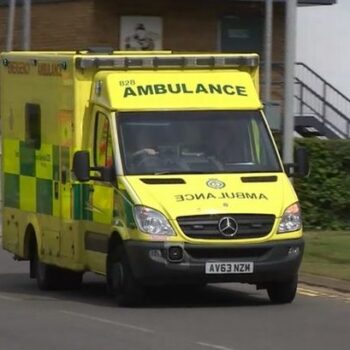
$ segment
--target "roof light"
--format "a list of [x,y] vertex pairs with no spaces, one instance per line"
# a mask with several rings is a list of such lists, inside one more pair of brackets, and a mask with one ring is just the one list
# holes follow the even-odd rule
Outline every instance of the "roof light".
[[160,57],[155,57],[153,60],[154,65],[156,68],[179,67],[184,67],[187,65],[186,58],[182,56],[183,57],[164,57],[158,58]]
[[259,59],[258,55],[197,55],[187,55],[179,56],[159,56],[133,57],[129,56],[123,57],[78,57],[76,60],[76,69],[89,69],[96,68],[100,69],[104,68],[115,69],[151,69],[188,68],[236,68],[241,66],[256,67],[259,63]]

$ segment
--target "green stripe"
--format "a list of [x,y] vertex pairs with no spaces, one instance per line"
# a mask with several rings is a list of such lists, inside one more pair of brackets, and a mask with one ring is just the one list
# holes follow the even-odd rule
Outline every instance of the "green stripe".
[[41,179],[37,178],[36,185],[37,189],[36,187],[37,193],[36,191],[37,211],[39,213],[51,215],[52,215],[53,208],[53,189],[52,182],[51,180]]
[[22,175],[35,177],[36,175],[36,164],[35,153],[35,149],[27,146],[22,140],[20,143],[20,174]]
[[81,185],[79,184],[74,184],[72,185],[73,203],[73,219],[78,220],[80,220],[82,216],[81,213],[81,205],[80,207],[81,199]]
[[84,184],[73,184],[72,188],[73,190],[73,218],[76,220],[85,220],[92,221],[92,211],[88,209],[90,202],[91,186],[92,185]]
[[127,227],[132,228],[136,227],[136,225],[133,213],[133,209],[134,205],[130,196],[128,192],[124,190],[119,190],[119,195],[122,195],[124,211],[125,215],[125,220]]
[[6,173],[4,175],[4,203],[5,207],[19,208],[19,194],[20,190],[19,181],[19,175]]
[[83,216],[82,218],[85,220],[92,221],[93,219],[92,211],[87,209],[91,201],[90,200],[89,201],[92,188],[92,185],[82,184],[82,200]]

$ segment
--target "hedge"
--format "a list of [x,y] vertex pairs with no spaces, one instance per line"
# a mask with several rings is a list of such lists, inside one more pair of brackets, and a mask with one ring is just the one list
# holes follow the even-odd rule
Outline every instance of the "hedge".
[[333,230],[346,229],[350,229],[350,140],[331,140],[309,139],[296,139],[296,146],[306,147],[309,152],[311,169],[310,176],[306,178],[294,179],[295,188],[300,200],[303,216],[303,220],[305,229],[328,229]]

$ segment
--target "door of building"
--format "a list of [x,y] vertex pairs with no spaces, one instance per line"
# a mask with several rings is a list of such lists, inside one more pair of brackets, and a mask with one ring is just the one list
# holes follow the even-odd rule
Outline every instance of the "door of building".
[[262,53],[263,45],[264,22],[262,17],[257,14],[251,14],[249,15],[238,15],[226,16],[221,19],[220,32],[220,50],[224,52],[251,53]]

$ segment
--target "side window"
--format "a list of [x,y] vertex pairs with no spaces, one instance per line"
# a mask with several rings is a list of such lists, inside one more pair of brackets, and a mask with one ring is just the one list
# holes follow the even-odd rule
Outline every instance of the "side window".
[[262,146],[261,143],[259,127],[256,121],[252,120],[250,123],[250,137],[251,149],[253,158],[257,164],[261,164],[262,158],[261,150]]
[[270,140],[269,141],[269,136],[266,128],[262,120],[255,119],[251,121],[250,130],[250,136],[251,140],[252,148],[254,155],[255,162],[263,167],[270,168],[274,168],[278,165],[274,156],[274,150]]
[[111,134],[109,122],[108,118],[103,114],[99,112],[96,117],[95,125],[94,146],[94,160],[95,166],[100,167],[109,167],[113,165],[113,155]]
[[40,105],[36,104],[27,103],[25,106],[25,142],[27,145],[29,147],[37,149],[40,149],[41,145],[41,112]]

